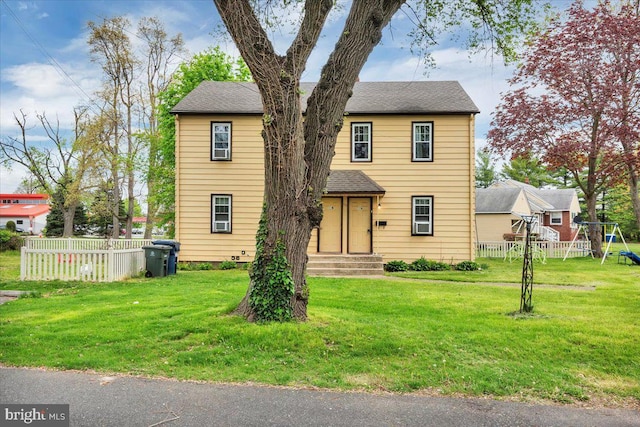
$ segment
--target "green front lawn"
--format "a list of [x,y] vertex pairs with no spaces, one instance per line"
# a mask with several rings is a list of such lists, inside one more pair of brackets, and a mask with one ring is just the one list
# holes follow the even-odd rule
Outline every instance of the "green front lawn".
[[[311,293],[308,323],[255,325],[228,314],[244,295],[247,285],[247,271],[191,271],[160,279],[136,279],[111,284],[17,281],[15,265],[20,254],[0,254],[0,288],[36,290],[41,298],[23,298],[0,306],[0,363],[12,366],[37,366],[224,382],[253,382],[279,385],[400,392],[423,391],[434,393],[568,402],[589,401],[640,407],[640,266],[617,265],[615,255],[601,267],[598,259],[548,260],[546,265],[535,264],[535,284],[595,286],[595,290],[561,286],[533,287],[534,315],[513,315],[519,306],[521,264],[482,259],[490,268],[477,272],[412,273],[413,278],[361,279],[309,278]],[[640,244],[631,249],[640,252]]]

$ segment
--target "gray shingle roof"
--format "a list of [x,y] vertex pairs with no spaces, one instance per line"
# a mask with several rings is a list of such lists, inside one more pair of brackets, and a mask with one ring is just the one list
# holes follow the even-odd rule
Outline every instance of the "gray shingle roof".
[[520,188],[524,189],[529,202],[534,210],[539,212],[560,211],[569,211],[573,200],[577,197],[575,189],[539,189],[529,184],[523,183],[512,179],[508,179],[503,181],[499,181],[493,184],[490,188]]
[[[354,87],[353,96],[349,99],[345,111],[350,114],[472,114],[479,113],[478,108],[457,81],[413,81],[411,82],[357,82]],[[224,82],[204,81],[183,99],[172,109],[172,113],[189,114],[263,114],[263,109],[260,95],[255,83],[241,82]],[[303,111],[306,107],[306,101],[316,83],[301,83]]]
[[539,189],[528,184],[516,181],[508,178],[507,180],[495,182],[488,189],[476,189],[476,213],[491,213],[510,212],[512,206],[516,199],[511,200],[512,195],[523,191],[532,211],[537,213],[548,212],[557,212],[570,211],[572,207],[572,203],[577,199],[577,194],[575,189]]
[[573,189],[542,189],[538,190],[538,194],[554,207],[556,211],[569,211],[571,207],[573,201],[576,196],[576,191]]
[[523,190],[520,188],[511,187],[513,188],[480,188],[476,189],[476,213],[511,213],[519,195]]
[[357,193],[364,194],[384,194],[385,190],[361,170],[332,170],[330,173],[327,184],[327,194]]

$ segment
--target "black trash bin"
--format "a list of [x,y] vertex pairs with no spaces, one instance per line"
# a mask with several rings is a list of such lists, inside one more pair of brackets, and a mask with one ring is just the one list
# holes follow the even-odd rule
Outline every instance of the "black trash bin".
[[168,261],[172,247],[167,245],[153,245],[149,246],[144,246],[141,248],[145,251],[146,269],[145,277],[163,277],[167,275],[168,271]]
[[177,274],[177,268],[178,256],[177,254],[180,250],[180,243],[176,241],[170,240],[155,240],[151,242],[155,245],[163,245],[170,246],[171,248],[168,261],[168,269],[167,274],[172,275]]

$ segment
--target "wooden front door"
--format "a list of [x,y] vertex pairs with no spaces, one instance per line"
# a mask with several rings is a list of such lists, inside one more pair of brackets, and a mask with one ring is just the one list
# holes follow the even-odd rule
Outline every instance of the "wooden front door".
[[332,253],[342,253],[342,198],[330,197],[326,197],[322,199],[323,209],[323,217],[318,235],[319,243],[319,252]]
[[348,253],[371,253],[372,241],[371,227],[372,215],[371,209],[372,202],[372,198],[349,198],[348,243]]

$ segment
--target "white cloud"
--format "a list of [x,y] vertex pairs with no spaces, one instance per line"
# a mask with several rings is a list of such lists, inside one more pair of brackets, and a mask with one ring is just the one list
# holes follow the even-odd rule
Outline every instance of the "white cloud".
[[3,70],[3,79],[10,82],[27,96],[36,96],[48,97],[59,96],[68,90],[68,85],[65,85],[65,78],[52,66],[47,64],[33,63],[29,63],[10,67]]
[[[13,115],[21,110],[30,115],[30,122],[35,122],[35,112],[44,113],[51,119],[58,117],[63,128],[70,128],[73,123],[73,108],[81,104],[89,103],[89,97],[100,87],[100,81],[96,76],[95,68],[90,64],[83,63],[77,64],[59,63],[66,75],[49,64],[37,63],[28,63],[2,69],[3,88],[2,103],[0,103],[0,125],[2,129],[2,134],[9,134],[17,129]],[[6,82],[10,83],[9,87]]]

